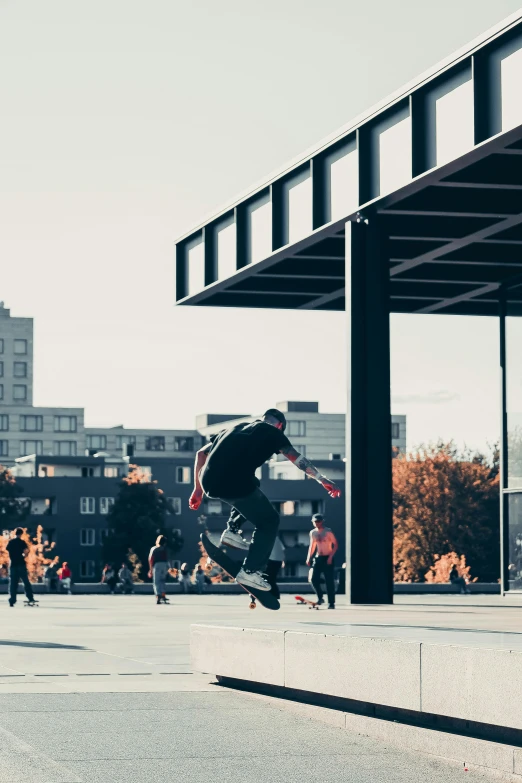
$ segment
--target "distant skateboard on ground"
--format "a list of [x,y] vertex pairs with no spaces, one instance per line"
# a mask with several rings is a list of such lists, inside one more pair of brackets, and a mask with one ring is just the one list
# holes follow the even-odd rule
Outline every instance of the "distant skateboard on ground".
[[24,606],[38,606],[39,604],[39,602],[35,600],[30,601],[28,600],[24,600],[23,602]]
[[296,601],[300,604],[307,604],[309,609],[314,609],[319,610],[319,603],[316,601],[312,601],[301,596],[295,596]]
[[[234,560],[230,557],[220,548],[213,543],[204,532],[200,537],[204,548],[209,558],[226,571],[234,580],[242,567],[242,563]],[[272,610],[278,610],[280,606],[279,600],[270,592],[240,585],[240,587],[251,597],[250,608],[256,609],[256,599],[266,608]]]

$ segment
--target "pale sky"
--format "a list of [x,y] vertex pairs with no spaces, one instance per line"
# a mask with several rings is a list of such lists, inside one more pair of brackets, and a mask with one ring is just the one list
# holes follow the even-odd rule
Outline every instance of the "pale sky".
[[[192,428],[195,415],[204,412],[258,412],[284,399],[319,399],[323,412],[345,409],[344,315],[340,314],[173,307],[173,245],[175,238],[243,190],[516,9],[519,2],[480,0],[365,0],[92,0],[0,0],[0,256],[3,262],[0,295],[14,315],[35,317],[35,404],[85,406],[87,424]],[[478,447],[498,437],[498,353],[496,320],[434,316],[396,316],[392,317],[393,411],[408,414],[409,445],[441,437]]]

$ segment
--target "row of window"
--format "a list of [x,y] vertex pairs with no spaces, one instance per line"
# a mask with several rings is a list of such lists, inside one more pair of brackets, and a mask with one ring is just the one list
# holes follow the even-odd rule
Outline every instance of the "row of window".
[[[13,353],[17,355],[27,355],[28,351],[28,341],[25,339],[17,339],[19,338],[13,340]],[[5,342],[4,338],[0,338],[0,354],[3,354],[5,349]]]
[[[26,432],[43,432],[43,415],[34,415],[19,415],[19,431]],[[54,418],[54,432],[66,432],[77,433],[77,416],[57,415]],[[0,431],[10,431],[10,419],[9,414],[0,414]]]
[[277,501],[272,503],[272,504],[278,513],[284,516],[310,516],[316,513],[324,513],[324,500],[301,500],[297,501],[289,500],[287,501]]
[[[23,402],[27,401],[27,386],[23,384],[13,384],[12,391],[12,400],[15,402]],[[4,401],[4,384],[0,384],[0,400]]]
[[[27,362],[14,362],[13,367],[13,376],[17,378],[27,378]],[[4,362],[0,360],[0,377],[4,377]]]
[[[96,514],[96,499],[93,497],[80,497],[80,514]],[[99,497],[99,513],[103,515],[107,515],[114,503],[114,497]],[[168,497],[167,500],[172,508],[172,512],[168,512],[177,515],[181,514],[181,498],[177,497]]]
[[[57,441],[53,443],[52,453],[56,456],[77,456],[77,445],[76,441]],[[43,442],[39,440],[28,440],[20,442],[20,455],[25,456],[35,454],[40,456],[43,452]],[[0,456],[9,457],[9,440],[0,440]]]
[[[166,436],[146,436],[145,441],[145,451],[166,451]],[[103,434],[97,434],[93,435],[87,435],[87,448],[92,449],[105,450],[107,447],[107,436]],[[194,451],[194,437],[182,437],[174,436],[174,451]],[[136,446],[136,435],[116,435],[116,448],[121,449],[124,444]]]

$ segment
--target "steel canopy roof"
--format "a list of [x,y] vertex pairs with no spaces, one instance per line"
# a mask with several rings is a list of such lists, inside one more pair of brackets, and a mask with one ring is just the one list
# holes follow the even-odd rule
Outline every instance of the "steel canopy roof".
[[[462,315],[497,315],[500,287],[522,275],[522,123],[505,129],[510,101],[522,103],[522,61],[517,93],[508,94],[503,65],[509,57],[522,51],[522,22],[520,14],[484,36],[481,41],[416,85],[316,151],[179,240],[176,245],[177,304],[210,306],[334,310],[345,309],[344,288],[345,262],[344,224],[349,220],[379,220],[387,236],[392,312],[438,313]],[[456,105],[452,131],[456,138],[469,121],[472,140],[468,150],[438,166],[442,122],[438,102],[464,84],[470,91],[472,110],[470,119]],[[330,219],[332,196],[328,165],[338,150],[356,151],[358,171],[358,206],[340,218]],[[388,130],[404,129],[407,142],[408,181],[385,195],[380,195],[384,159],[383,134]],[[297,241],[289,242],[289,186],[309,177],[311,202],[311,228]],[[251,263],[251,210],[261,196],[271,206],[271,252]],[[234,225],[235,261],[233,273],[218,277],[218,232],[226,225]],[[189,285],[192,268],[190,251],[198,244],[201,250],[200,286]]]

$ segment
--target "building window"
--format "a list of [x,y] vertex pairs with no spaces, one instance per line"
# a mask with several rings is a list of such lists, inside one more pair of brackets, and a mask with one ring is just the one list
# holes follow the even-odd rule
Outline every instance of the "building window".
[[95,497],[80,497],[80,514],[95,514]]
[[119,476],[119,468],[116,466],[105,466],[104,469],[104,477],[107,478],[118,478]]
[[77,445],[75,441],[59,441],[55,442],[54,441],[53,452],[56,456],[76,456],[77,452]]
[[54,417],[54,432],[77,432],[77,416],[67,416],[59,415]]
[[176,483],[182,483],[187,484],[191,482],[191,469],[188,467],[177,466],[176,469]]
[[297,503],[294,501],[286,501],[281,504],[280,509],[281,509],[280,513],[284,515],[292,515],[296,514],[297,508],[296,510]]
[[90,449],[106,449],[107,445],[107,439],[106,435],[87,435],[87,447]]
[[13,387],[13,400],[22,402],[27,400],[27,389],[26,385],[19,384],[15,384]]
[[210,499],[207,502],[207,511],[208,515],[222,515],[223,511],[222,504],[220,500]]
[[18,355],[27,355],[27,339],[14,339],[14,353]]
[[54,477],[55,473],[54,466],[50,465],[40,465],[38,471],[38,476],[45,478],[50,477]]
[[84,477],[94,477],[95,473],[94,469],[93,467],[89,467],[83,466],[81,469],[81,476]]
[[41,432],[43,429],[43,416],[39,415],[20,415],[20,431],[29,432]]
[[0,456],[5,457],[9,456],[9,451],[8,446],[9,442],[6,440],[0,440]]
[[0,431],[9,431],[9,415],[7,414],[0,414]]
[[306,421],[288,421],[288,429],[287,434],[289,437],[302,436],[306,436]]
[[19,378],[27,378],[27,362],[14,362],[14,377]]
[[3,377],[4,373],[4,365],[3,361],[0,361],[0,377]]
[[38,440],[29,440],[21,442],[21,456],[26,456],[34,454],[41,455],[43,451],[43,442]]
[[145,444],[145,451],[165,451],[165,436],[150,436],[146,437]]
[[173,510],[168,509],[168,513],[172,513],[176,515],[181,514],[181,498],[177,497],[168,497],[167,500]]
[[121,449],[124,444],[136,446],[136,436],[132,435],[116,435],[116,448]]
[[81,560],[80,563],[80,577],[87,578],[93,578],[95,574],[95,560]]
[[106,515],[109,513],[110,509],[114,504],[114,497],[100,497],[100,514]]
[[4,398],[4,388],[3,384],[0,384],[0,400],[3,400]]
[[392,439],[395,440],[399,439],[400,435],[400,426],[398,422],[392,422],[391,429],[392,427]]
[[174,437],[174,451],[194,451],[194,437]]
[[100,544],[103,545],[104,541],[108,538],[110,534],[114,533],[114,529],[107,528],[103,528],[99,530]]
[[0,354],[3,354],[4,352],[4,339],[2,338],[0,338]]
[[95,546],[95,529],[91,528],[85,528],[80,530],[80,546]]

